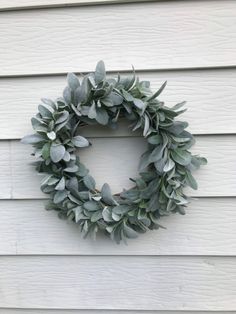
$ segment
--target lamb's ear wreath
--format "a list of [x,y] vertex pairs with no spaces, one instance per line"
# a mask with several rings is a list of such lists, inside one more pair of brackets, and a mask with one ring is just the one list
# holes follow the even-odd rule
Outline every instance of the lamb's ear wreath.
[[[82,76],[81,80],[74,74],[70,73],[67,78],[68,86],[64,89],[63,96],[55,101],[44,98],[38,108],[38,112],[31,122],[36,134],[27,136],[22,139],[23,143],[32,144],[35,149],[34,154],[38,159],[35,166],[38,172],[47,174],[41,185],[42,192],[49,194],[50,198],[47,208],[57,210],[60,217],[73,221],[79,225],[84,236],[90,234],[94,237],[100,229],[118,243],[127,238],[134,238],[150,229],[157,229],[162,227],[159,223],[161,217],[176,213],[184,214],[188,198],[183,192],[183,188],[187,185],[197,190],[197,184],[191,172],[206,163],[206,159],[190,153],[189,149],[194,143],[194,138],[186,129],[189,123],[174,120],[184,111],[182,107],[184,103],[180,103],[171,108],[166,106],[158,98],[167,83],[164,83],[157,92],[153,93],[150,88],[150,82],[138,80],[134,72],[131,77],[121,78],[118,74],[117,78],[107,78],[103,61],[97,63],[95,72]],[[120,118],[126,118],[131,122],[133,131],[141,129],[143,135],[147,140],[149,149],[140,157],[139,172],[139,177],[132,179],[133,187],[113,196],[107,182],[102,186],[101,191],[97,190],[94,178],[89,174],[89,170],[81,163],[78,155],[80,150],[90,145],[89,141],[79,134],[83,126],[94,124],[106,125],[115,129]]]

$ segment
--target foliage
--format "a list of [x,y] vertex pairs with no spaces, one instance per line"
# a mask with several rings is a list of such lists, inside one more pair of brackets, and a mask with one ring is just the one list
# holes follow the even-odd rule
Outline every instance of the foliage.
[[[197,190],[197,184],[191,172],[206,163],[206,159],[190,153],[189,149],[194,143],[194,137],[186,130],[188,123],[174,120],[186,110],[182,108],[185,102],[180,103],[171,108],[166,106],[158,98],[167,83],[164,83],[157,92],[152,93],[149,81],[139,81],[134,72],[131,77],[123,78],[107,78],[103,61],[97,64],[95,73],[87,74],[80,79],[74,74],[70,73],[67,78],[68,86],[64,89],[63,96],[55,101],[44,98],[38,108],[38,112],[31,122],[36,134],[27,136],[22,139],[23,143],[32,144],[35,149],[34,154],[38,159],[36,166],[37,171],[46,175],[41,185],[42,192],[49,194],[50,198],[47,208],[57,210],[60,218],[66,218],[80,225],[82,233],[86,236],[90,233],[94,238],[99,230],[103,231],[118,243],[127,238],[134,238],[150,229],[157,229],[162,227],[159,223],[161,217],[176,213],[184,214],[188,199],[182,190],[186,185]],[[106,182],[100,191],[96,189],[96,183],[86,167],[82,164],[76,152],[90,145],[89,141],[79,134],[82,126],[93,124],[99,124],[114,128],[120,118],[125,118],[131,121],[133,131],[140,129],[148,143],[148,150],[141,156],[139,168],[139,177],[132,180],[134,185],[131,189],[125,190],[118,195],[113,195],[109,186]]]

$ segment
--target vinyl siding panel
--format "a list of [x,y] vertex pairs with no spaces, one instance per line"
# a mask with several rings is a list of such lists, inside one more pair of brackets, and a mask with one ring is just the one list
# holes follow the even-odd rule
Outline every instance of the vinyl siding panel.
[[113,257],[73,257],[52,257],[41,257],[24,256],[20,257],[2,257],[0,261],[0,275],[2,288],[5,292],[0,292],[0,301],[3,307],[47,308],[86,309],[161,310],[233,310],[236,305],[235,295],[236,291],[236,259],[229,257],[222,258],[216,257]]
[[103,58],[110,70],[128,70],[132,63],[136,69],[162,69],[231,66],[235,65],[235,16],[236,2],[231,0],[223,1],[165,1],[157,2],[84,7],[66,8],[59,8],[44,10],[34,10],[2,12],[0,22],[0,35],[1,39],[0,60],[0,75],[15,75],[77,71],[93,71],[96,61]]

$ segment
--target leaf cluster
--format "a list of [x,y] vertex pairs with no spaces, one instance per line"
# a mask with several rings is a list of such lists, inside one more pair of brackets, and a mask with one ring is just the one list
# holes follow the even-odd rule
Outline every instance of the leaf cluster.
[[[73,221],[79,225],[84,236],[90,235],[95,238],[97,232],[101,230],[117,243],[128,238],[136,238],[141,233],[162,227],[159,222],[161,217],[176,213],[184,214],[189,199],[184,193],[185,185],[197,190],[197,183],[193,176],[191,171],[198,169],[201,165],[206,164],[206,159],[192,154],[189,150],[194,143],[194,137],[186,130],[188,123],[176,120],[179,115],[185,111],[183,108],[184,102],[169,108],[158,98],[167,83],[164,83],[154,94],[150,88],[150,81],[140,81],[134,71],[132,76],[123,78],[119,75],[115,78],[107,78],[104,64],[101,60],[97,65],[94,73],[90,73],[79,78],[74,73],[69,73],[67,77],[67,85],[63,92],[63,96],[54,101],[47,99],[42,99],[42,103],[38,107],[38,113],[31,120],[35,133],[22,139],[23,143],[32,144],[34,148],[34,154],[37,158],[36,165],[37,171],[46,175],[41,184],[42,191],[50,196],[50,200],[46,208],[58,211],[59,217]],[[80,162],[79,155],[80,150],[90,145],[89,140],[79,134],[82,126],[97,124],[105,125],[115,129],[120,118],[129,119],[133,131],[140,129],[148,144],[148,150],[140,157],[139,172],[139,177],[132,179],[133,187],[113,196],[109,186],[106,182],[100,191],[96,189],[96,184],[88,169]]]

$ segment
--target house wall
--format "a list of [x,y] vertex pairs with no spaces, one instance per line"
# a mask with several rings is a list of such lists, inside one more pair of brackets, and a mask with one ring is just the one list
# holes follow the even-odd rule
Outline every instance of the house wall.
[[[212,313],[229,314],[236,310],[236,135],[236,25],[235,20],[236,2],[232,0],[148,1],[33,0],[13,1],[0,0],[0,228],[0,314],[75,314],[208,314]],[[168,229],[149,232],[126,244],[117,245],[100,235],[97,242],[82,239],[76,226],[58,219],[56,213],[44,211],[45,196],[40,192],[39,185],[41,178],[29,163],[35,159],[30,154],[32,149],[19,143],[20,138],[31,131],[30,118],[35,112],[41,97],[57,97],[61,95],[67,72],[72,71],[77,73],[91,71],[100,59],[104,60],[109,71],[127,73],[133,64],[140,78],[150,80],[154,90],[166,79],[168,84],[161,97],[169,106],[186,99],[188,111],[182,117],[190,123],[189,130],[196,135],[197,142],[192,151],[208,157],[208,164],[195,174],[200,188],[196,191],[188,191],[195,199],[188,208],[186,216],[175,215],[163,219],[162,224]],[[136,175],[139,155],[145,150],[145,141],[140,137],[134,137],[125,123],[121,123],[118,132],[110,132],[101,128],[84,130],[84,135],[89,136],[93,146],[83,151],[81,158],[91,171],[100,187],[105,181],[110,184],[114,193],[130,186],[129,178]]]

